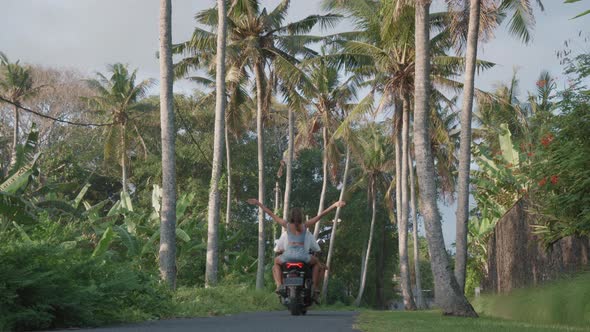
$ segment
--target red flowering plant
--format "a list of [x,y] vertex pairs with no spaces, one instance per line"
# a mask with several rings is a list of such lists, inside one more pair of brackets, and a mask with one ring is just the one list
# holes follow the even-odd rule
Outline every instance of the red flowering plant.
[[534,189],[531,195],[538,218],[536,229],[547,245],[563,237],[570,235],[590,235],[590,92],[580,83],[580,79],[590,77],[590,53],[576,57],[566,73],[577,74],[579,78],[573,78],[576,84],[559,94],[561,100],[554,115],[547,119],[545,130],[539,137],[540,147],[536,150],[530,173],[531,178],[536,180]]

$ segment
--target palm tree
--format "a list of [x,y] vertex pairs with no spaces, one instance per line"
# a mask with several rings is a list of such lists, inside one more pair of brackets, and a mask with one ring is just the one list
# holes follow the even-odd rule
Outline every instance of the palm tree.
[[362,181],[367,185],[368,202],[370,202],[371,218],[369,233],[369,237],[361,268],[361,277],[359,291],[354,303],[358,307],[360,304],[364,291],[369,260],[374,232],[374,227],[376,216],[378,191],[384,192],[391,181],[386,173],[393,167],[394,158],[391,146],[379,128],[371,125],[355,139],[351,139],[351,148],[359,167],[359,170],[364,176],[360,178],[360,182],[353,186],[358,187]]
[[[224,61],[228,66],[225,75],[226,99],[225,108],[224,131],[224,137],[226,153],[226,172],[227,177],[226,210],[225,223],[229,225],[231,218],[232,196],[232,168],[231,158],[230,139],[240,137],[248,127],[253,107],[253,102],[247,92],[247,82],[248,76],[244,68],[240,69],[228,61]],[[216,68],[212,68],[205,76],[191,76],[186,78],[212,90],[212,92],[202,97],[199,102],[200,105],[216,102]],[[175,75],[178,78],[187,76],[189,67],[176,66]],[[213,64],[207,64],[204,68],[211,68]]]
[[[336,230],[339,220],[340,212],[341,208],[339,207],[336,211],[332,227],[328,252],[326,260],[326,264],[327,268],[324,273],[324,277],[323,282],[321,295],[322,301],[324,304],[327,297],[329,278],[330,267],[335,243],[336,234]],[[346,152],[344,173],[343,173],[339,199],[341,202],[344,198],[346,191],[351,156],[350,155],[350,149],[351,148],[347,147]]]
[[124,195],[128,193],[127,187],[128,183],[127,137],[129,134],[127,130],[129,123],[133,118],[129,116],[135,112],[144,112],[153,109],[152,105],[142,101],[151,85],[153,81],[149,79],[136,83],[137,70],[130,72],[127,66],[119,63],[107,66],[110,76],[108,77],[101,73],[97,73],[97,79],[87,80],[89,85],[98,95],[87,99],[91,107],[98,111],[109,114],[112,119],[113,125],[108,127],[105,149],[105,159],[110,159],[112,155],[116,156],[120,158],[122,191]]
[[[414,75],[415,59],[413,10],[405,1],[384,2],[373,0],[352,0],[348,1],[326,0],[323,5],[329,9],[337,9],[351,15],[360,31],[338,35],[344,39],[339,41],[342,45],[342,52],[329,56],[335,61],[352,69],[359,76],[371,78],[365,82],[382,95],[379,105],[379,111],[391,104],[395,105],[394,125],[396,152],[396,207],[399,236],[401,283],[404,302],[407,309],[415,308],[409,280],[407,250],[407,214],[408,210],[407,163],[403,161],[403,151],[402,146],[409,136],[402,136],[403,126],[401,121],[405,110],[409,117],[411,95],[414,90]],[[431,73],[432,79],[438,84],[457,88],[461,84],[447,78],[459,73],[463,59],[446,55],[445,51],[448,47],[448,31],[444,30],[445,15],[441,14],[429,15],[430,20],[443,30],[431,41],[432,47],[437,51],[433,57],[434,69]],[[490,67],[491,63],[479,62],[480,67]],[[435,89],[435,97],[446,98]]]
[[171,0],[160,0],[160,74],[161,78],[160,91],[160,114],[162,149],[162,197],[159,258],[159,265],[161,276],[173,290],[176,286],[176,180],[174,110],[173,105],[173,68],[171,47],[172,43],[171,30]]
[[295,121],[295,117],[293,108],[289,105],[288,114],[288,148],[285,165],[286,169],[285,188],[284,192],[283,211],[283,219],[287,220],[289,216],[289,211],[290,197],[292,185],[292,169],[294,154],[294,145],[295,135],[294,131]]
[[400,271],[401,282],[406,284],[402,286],[403,295],[405,306],[407,310],[416,310],[416,305],[412,295],[411,288],[407,248],[407,236],[408,226],[409,204],[408,176],[409,144],[409,129],[410,105],[409,94],[403,95],[403,106],[401,138],[401,178],[396,178],[396,182],[399,182],[401,186],[401,218],[398,219]]
[[215,117],[214,140],[211,182],[209,195],[208,210],[208,229],[207,250],[206,273],[205,280],[206,286],[212,286],[217,283],[218,251],[218,242],[219,206],[219,181],[221,173],[222,155],[224,135],[225,109],[226,98],[225,81],[225,57],[226,35],[226,4],[225,0],[217,0],[218,16],[217,48],[216,69],[216,102]]
[[[297,139],[295,134],[296,116],[295,112],[302,113],[307,111],[305,107],[306,103],[298,88],[295,86],[283,84],[281,86],[284,95],[286,95],[287,102],[288,122],[288,146],[284,160],[284,168],[286,168],[285,185],[283,200],[283,219],[287,220],[289,217],[291,190],[292,192],[292,169],[295,153]],[[284,228],[283,231],[287,231]]]
[[35,94],[39,88],[33,88],[33,78],[31,72],[31,68],[27,66],[21,66],[18,61],[11,63],[8,59],[6,55],[0,52],[0,92],[3,98],[13,103],[14,116],[13,135],[13,139],[9,164],[11,167],[16,161],[16,156],[19,133],[20,114],[18,105]]
[[450,263],[445,247],[437,204],[437,195],[435,179],[434,163],[430,146],[428,119],[430,96],[430,34],[429,13],[431,0],[417,0],[415,10],[415,45],[416,53],[414,105],[414,132],[416,163],[416,170],[419,180],[420,197],[422,204],[421,208],[425,223],[431,261],[431,266],[435,280],[435,289],[436,301],[445,314],[464,316],[477,317],[477,315],[459,287],[451,270]]
[[[257,0],[235,0],[228,11],[227,20],[228,33],[227,60],[240,69],[246,67],[254,73],[257,109],[256,121],[258,148],[258,200],[264,204],[265,199],[264,172],[264,154],[263,119],[268,115],[273,85],[268,81],[273,75],[266,76],[266,67],[271,68],[278,78],[293,85],[304,79],[304,74],[296,65],[297,61],[296,54],[311,55],[315,53],[306,46],[310,43],[321,39],[317,37],[304,35],[318,24],[323,27],[333,26],[341,17],[337,15],[311,15],[299,21],[284,25],[284,21],[290,4],[290,0],[283,0],[271,12],[261,8]],[[175,52],[191,55],[178,64],[179,68],[188,67],[199,68],[211,58],[216,45],[215,33],[196,27],[192,39],[175,46]],[[256,288],[262,290],[264,283],[265,232],[264,227],[264,211],[259,207],[258,220],[258,262]],[[199,23],[209,27],[214,27],[218,25],[217,10],[213,8],[197,13],[196,18]]]
[[[450,4],[452,9],[457,9],[459,19],[455,19],[453,32],[456,40],[460,47],[466,44],[465,76],[463,101],[461,115],[461,126],[458,181],[457,194],[458,198],[456,214],[456,242],[455,275],[460,288],[464,290],[467,258],[467,244],[469,209],[469,179],[471,160],[471,128],[474,93],[474,83],[476,66],[478,39],[488,39],[502,16],[507,14],[511,15],[508,25],[510,33],[521,38],[523,42],[528,43],[531,39],[530,30],[534,24],[534,19],[530,0],[502,0],[498,9],[495,0],[447,0]],[[466,20],[468,24],[466,39],[464,31]],[[542,1],[536,0],[537,3],[543,11]],[[468,15],[468,20],[464,19]]]
[[247,76],[244,71],[238,74],[235,73],[236,67],[230,67],[227,74],[226,87],[229,98],[226,108],[225,125],[226,160],[227,184],[226,207],[226,224],[230,223],[232,216],[232,168],[230,144],[230,139],[233,135],[234,138],[241,136],[243,131],[247,129],[246,123],[250,123],[249,117],[251,116],[254,103],[246,91],[246,80]]
[[412,210],[413,234],[413,243],[414,265],[415,276],[416,294],[416,303],[417,309],[425,309],[425,304],[422,292],[421,282],[420,259],[419,253],[418,232],[418,227],[419,225],[417,215],[417,207],[415,185],[415,181],[413,160],[410,153],[408,152],[409,156],[408,161],[409,174],[410,188],[410,205]]
[[[365,105],[358,103],[360,104],[348,104],[343,106],[341,110],[341,117],[342,119],[337,122],[341,122],[340,126],[336,130],[332,138],[333,139],[342,138],[346,147],[345,165],[340,190],[340,200],[344,199],[344,196],[347,191],[347,187],[351,157],[351,148],[350,146],[356,138],[351,128],[350,122],[345,120],[348,113],[356,111],[354,109],[365,107]],[[331,231],[329,248],[326,263],[327,268],[324,273],[323,285],[321,294],[322,302],[325,302],[327,295],[332,257],[335,244],[336,232],[340,214],[340,207],[336,211]],[[368,107],[372,107],[372,105],[368,105]]]
[[[335,161],[338,154],[335,146],[330,138],[335,128],[338,124],[335,118],[340,110],[345,109],[351,98],[355,97],[356,91],[356,84],[354,76],[346,80],[342,80],[339,75],[339,71],[337,67],[329,63],[325,58],[320,56],[311,60],[306,68],[308,73],[309,81],[304,89],[310,104],[315,108],[316,112],[313,122],[321,123],[322,133],[322,167],[323,171],[322,175],[323,179],[318,212],[319,215],[324,209],[324,204],[328,181],[329,174],[328,170],[332,165],[332,174],[336,174]],[[320,229],[320,222],[315,224],[314,233],[314,237],[317,239]],[[324,50],[321,51],[325,54]]]

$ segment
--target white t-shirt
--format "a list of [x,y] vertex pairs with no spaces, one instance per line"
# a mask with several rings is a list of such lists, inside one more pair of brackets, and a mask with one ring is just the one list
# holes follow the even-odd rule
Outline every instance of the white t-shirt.
[[[304,245],[305,252],[309,252],[310,248],[314,252],[320,252],[321,250],[312,233],[308,230],[306,230],[306,235]],[[281,236],[277,242],[274,248],[274,252],[283,252],[285,249],[285,245],[287,242],[287,232],[282,232]]]

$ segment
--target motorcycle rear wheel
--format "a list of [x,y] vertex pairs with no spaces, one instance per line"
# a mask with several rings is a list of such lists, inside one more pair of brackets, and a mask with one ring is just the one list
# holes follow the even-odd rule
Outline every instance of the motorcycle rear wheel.
[[301,315],[302,311],[302,307],[300,302],[300,295],[296,287],[291,287],[289,290],[289,309],[291,313],[291,315],[297,316]]

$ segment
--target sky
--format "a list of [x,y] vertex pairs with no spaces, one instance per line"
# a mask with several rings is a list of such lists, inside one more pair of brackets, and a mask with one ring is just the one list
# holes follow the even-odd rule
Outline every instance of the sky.
[[[158,43],[159,0],[2,0],[0,15],[0,48],[12,61],[17,60],[27,63],[60,68],[76,69],[90,75],[98,71],[104,72],[108,64],[122,62],[139,69],[138,78],[159,78],[159,65],[156,55]],[[586,36],[590,33],[590,15],[574,20],[570,19],[590,7],[590,1],[581,1],[575,4],[563,4],[563,0],[543,0],[545,12],[535,11],[536,25],[532,42],[525,46],[518,40],[508,35],[504,26],[499,29],[495,39],[481,46],[478,57],[498,64],[476,78],[476,87],[490,92],[500,82],[508,82],[516,69],[520,80],[520,93],[524,96],[528,90],[533,90],[540,72],[546,70],[559,77],[562,71],[555,52],[564,48],[564,41],[572,39],[574,51],[588,50],[588,44],[582,44],[577,37],[580,32]],[[173,11],[172,22],[172,34],[174,44],[189,39],[195,25],[194,16],[199,10],[210,8],[215,4],[215,0],[172,0]],[[287,22],[320,12],[320,0],[292,0]],[[441,207],[443,218],[443,230],[447,247],[454,242],[454,207]],[[189,92],[197,87],[188,82],[180,82],[175,85],[175,92]],[[336,27],[336,31],[353,30],[349,22],[343,22]],[[262,0],[263,7],[274,8],[280,0]],[[433,11],[443,8],[442,0],[434,0]]]

